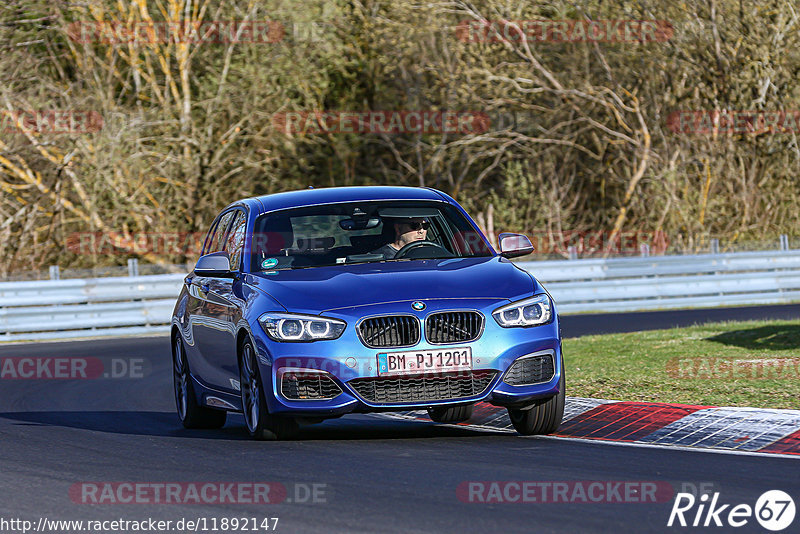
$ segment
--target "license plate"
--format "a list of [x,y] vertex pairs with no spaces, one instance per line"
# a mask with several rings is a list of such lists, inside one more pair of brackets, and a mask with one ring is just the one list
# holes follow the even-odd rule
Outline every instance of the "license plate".
[[443,372],[467,370],[472,370],[472,355],[470,346],[461,348],[450,348],[425,351],[413,351],[378,353],[378,372],[379,376],[390,375],[427,373],[432,372]]

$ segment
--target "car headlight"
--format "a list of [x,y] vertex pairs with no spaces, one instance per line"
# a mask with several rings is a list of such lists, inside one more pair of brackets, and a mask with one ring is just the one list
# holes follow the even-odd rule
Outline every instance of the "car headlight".
[[503,306],[495,310],[492,315],[501,327],[521,327],[534,326],[549,323],[552,317],[552,303],[549,297],[545,293]]
[[281,313],[265,313],[259,317],[259,321],[269,337],[275,341],[288,342],[303,342],[339,338],[347,324],[341,320],[304,315]]

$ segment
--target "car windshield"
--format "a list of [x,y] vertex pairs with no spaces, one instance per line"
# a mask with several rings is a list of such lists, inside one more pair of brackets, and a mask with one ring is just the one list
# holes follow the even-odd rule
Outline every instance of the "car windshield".
[[332,204],[283,210],[262,215],[256,220],[251,246],[253,272],[348,264],[442,258],[461,258],[491,256],[492,252],[482,237],[463,214],[450,204],[439,202],[402,201],[384,202],[333,203]]

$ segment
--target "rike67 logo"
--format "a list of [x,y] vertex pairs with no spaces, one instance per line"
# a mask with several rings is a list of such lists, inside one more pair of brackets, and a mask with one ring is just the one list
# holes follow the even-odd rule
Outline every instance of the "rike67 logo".
[[791,525],[795,517],[796,510],[794,501],[791,496],[780,490],[771,490],[762,494],[757,500],[754,507],[743,503],[734,505],[720,502],[720,492],[715,492],[711,497],[703,493],[698,499],[692,493],[678,493],[668,519],[667,526],[716,527],[726,526],[736,528],[747,525],[754,518],[765,529],[772,531],[782,531]]

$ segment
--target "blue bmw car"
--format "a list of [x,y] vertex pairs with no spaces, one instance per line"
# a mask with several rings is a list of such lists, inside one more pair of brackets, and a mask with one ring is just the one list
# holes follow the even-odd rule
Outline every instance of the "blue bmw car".
[[472,219],[452,197],[433,189],[408,187],[340,187],[289,192],[236,201],[221,212],[212,223],[194,271],[187,276],[173,312],[171,337],[175,395],[178,415],[186,428],[219,428],[225,424],[227,412],[243,412],[249,434],[257,439],[287,439],[296,435],[299,426],[347,414],[425,409],[434,422],[454,423],[468,420],[478,400],[507,408],[514,427],[523,435],[554,433],[561,421],[566,397],[558,314],[550,295],[536,279],[508,259],[528,254],[534,249],[525,235],[505,233],[499,236],[499,253],[493,249]]

